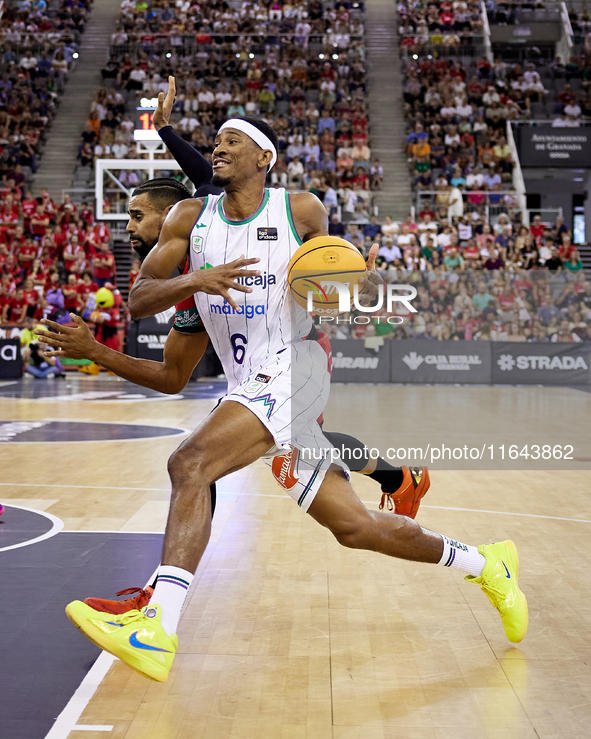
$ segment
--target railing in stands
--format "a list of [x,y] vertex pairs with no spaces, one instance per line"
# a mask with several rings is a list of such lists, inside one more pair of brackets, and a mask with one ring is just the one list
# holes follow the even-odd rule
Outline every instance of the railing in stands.
[[[517,194],[514,190],[496,191],[471,191],[463,191],[464,213],[480,212],[487,223],[502,213],[514,214],[522,211]],[[416,192],[415,211],[415,216],[428,206],[434,213],[443,208],[447,211],[447,205],[442,202],[438,203],[437,198],[443,193],[434,190],[430,191],[421,190]],[[476,196],[481,202],[470,201],[470,196]]]
[[520,164],[519,157],[511,123],[508,121],[506,126],[507,132],[507,142],[510,148],[514,165],[512,174],[513,178],[513,185],[517,194],[518,199],[519,209],[523,213],[524,225],[529,226],[528,214],[526,207],[526,191],[525,184]]
[[494,62],[494,57],[492,48],[490,28],[486,6],[484,0],[481,0],[480,5],[480,9],[482,22],[483,40],[485,55],[488,62],[492,65]]
[[556,46],[556,54],[561,57],[562,61],[566,64],[570,59],[572,53],[572,49],[574,45],[574,34],[567,7],[565,2],[561,2],[560,6],[561,10],[560,14],[562,29],[561,37]]

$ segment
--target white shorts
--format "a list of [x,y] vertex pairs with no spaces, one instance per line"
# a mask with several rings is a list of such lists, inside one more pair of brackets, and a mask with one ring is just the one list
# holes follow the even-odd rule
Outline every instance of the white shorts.
[[318,421],[328,400],[330,388],[330,379],[326,353],[316,341],[306,340],[296,343],[270,358],[222,400],[238,402],[248,408],[270,432],[274,440],[274,445],[265,456],[269,461],[274,478],[306,512],[309,508],[331,464],[340,467],[348,477],[348,468],[340,460],[336,451],[323,434]]

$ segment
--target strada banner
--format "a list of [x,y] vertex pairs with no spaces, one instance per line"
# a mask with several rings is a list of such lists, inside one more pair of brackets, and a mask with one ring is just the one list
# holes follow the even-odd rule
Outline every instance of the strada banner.
[[464,341],[391,340],[391,382],[397,382],[427,384],[458,383],[491,384],[491,342]]
[[590,348],[588,344],[538,343],[520,343],[496,342],[493,345],[492,382],[496,384],[523,384],[566,385],[589,384],[591,380],[591,367]]
[[14,338],[12,339],[0,339],[0,379],[18,379],[22,376],[23,368],[22,359],[20,349],[20,339]]
[[567,128],[547,126],[530,126],[518,128],[520,145],[519,150],[521,167],[573,167],[582,168],[591,167],[591,127]]
[[393,342],[386,340],[383,346],[376,350],[366,349],[363,340],[347,339],[332,341],[332,351],[333,371],[332,378],[334,382],[373,383],[386,383],[390,381],[390,346]]

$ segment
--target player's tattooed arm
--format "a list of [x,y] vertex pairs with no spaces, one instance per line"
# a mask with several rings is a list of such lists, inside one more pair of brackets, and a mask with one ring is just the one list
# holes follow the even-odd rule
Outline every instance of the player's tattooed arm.
[[145,259],[129,296],[128,307],[132,318],[137,319],[161,312],[199,292],[222,295],[234,308],[238,307],[227,291],[233,289],[244,292],[251,292],[251,288],[238,284],[236,280],[243,277],[259,275],[258,271],[246,270],[245,267],[256,263],[258,259],[238,259],[230,263],[173,277],[171,275],[177,266],[182,263],[188,252],[190,235],[194,224],[203,207],[203,201],[199,199],[181,201],[171,209],[163,225],[158,243]]
[[315,237],[328,235],[328,218],[326,210],[321,201],[313,193],[295,193],[290,196],[291,210],[296,231],[303,242],[307,241]]
[[88,359],[93,361],[119,376],[136,384],[167,394],[174,394],[180,392],[188,382],[194,369],[202,358],[208,343],[208,333],[182,334],[172,329],[165,343],[163,361],[161,362],[131,357],[97,342],[83,319],[74,314],[70,314],[72,320],[77,326],[65,326],[46,319],[41,320],[47,330],[36,329],[35,333],[51,348],[43,353],[45,358],[57,357],[75,359]]

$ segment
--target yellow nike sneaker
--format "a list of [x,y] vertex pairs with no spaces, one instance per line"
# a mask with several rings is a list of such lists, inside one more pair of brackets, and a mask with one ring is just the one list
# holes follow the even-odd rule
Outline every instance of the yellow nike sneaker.
[[518,586],[519,559],[516,547],[512,541],[508,540],[502,542],[479,546],[478,550],[487,560],[482,574],[477,578],[469,575],[464,578],[479,585],[495,608],[499,611],[504,629],[508,640],[515,643],[519,642],[525,637],[528,626],[528,608],[526,598]]
[[76,627],[95,645],[119,658],[132,669],[145,677],[161,682],[166,682],[178,645],[177,635],[168,636],[161,625],[161,606],[150,604],[140,611],[134,610],[118,616],[93,609],[81,601],[74,601],[66,606],[66,614]]

